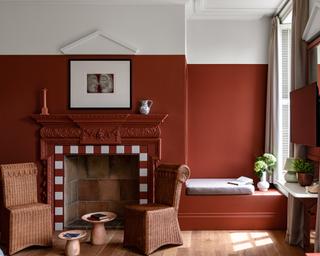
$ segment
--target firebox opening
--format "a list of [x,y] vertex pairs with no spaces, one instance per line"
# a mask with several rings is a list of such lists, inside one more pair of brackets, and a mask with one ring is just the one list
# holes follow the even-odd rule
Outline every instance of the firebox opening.
[[117,219],[105,224],[106,228],[123,228],[124,205],[139,204],[139,155],[130,154],[132,155],[65,155],[64,160],[65,165],[64,186],[64,221],[66,229],[88,229],[93,225],[80,219],[82,215],[89,213],[101,211],[108,212],[113,212],[117,215]]

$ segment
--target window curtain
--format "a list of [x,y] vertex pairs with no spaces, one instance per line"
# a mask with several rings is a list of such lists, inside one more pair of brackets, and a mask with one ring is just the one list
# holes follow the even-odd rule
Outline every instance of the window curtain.
[[[265,137],[265,153],[270,153],[274,155],[279,159],[282,159],[280,153],[282,155],[280,133],[281,135],[281,124],[280,97],[281,93],[279,91],[279,51],[278,47],[279,35],[279,28],[280,22],[278,16],[275,16],[271,21],[269,48],[268,73],[267,80],[266,116]],[[273,183],[275,181],[280,179],[281,167],[280,161],[277,161],[275,168],[272,175],[267,174],[267,178],[269,182]]]
[[[292,37],[291,60],[291,91],[302,87],[306,85],[306,50],[307,44],[302,38],[309,16],[309,1],[303,0],[293,0],[292,21]],[[298,199],[290,195],[289,196],[288,200],[287,219],[287,225],[286,242],[290,245],[298,245],[303,247],[303,227],[304,214],[303,207],[303,203]],[[304,146],[291,143],[290,146],[290,157],[306,158],[306,147]]]

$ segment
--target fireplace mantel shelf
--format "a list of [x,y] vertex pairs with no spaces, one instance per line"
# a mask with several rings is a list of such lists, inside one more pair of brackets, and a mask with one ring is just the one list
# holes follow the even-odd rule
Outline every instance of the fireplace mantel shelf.
[[79,144],[102,144],[100,143],[121,144],[121,138],[159,138],[161,133],[160,126],[168,116],[167,114],[154,114],[150,115],[130,114],[52,114],[48,115],[34,114],[30,116],[43,126],[40,132],[41,139],[51,139],[55,138],[66,139],[80,139]]
[[131,114],[53,114],[47,115],[37,114],[33,114],[30,116],[38,122],[44,125],[50,123],[55,124],[53,123],[68,122],[79,122],[83,123],[88,122],[86,123],[93,122],[114,123],[114,122],[122,124],[123,123],[128,123],[137,122],[142,124],[145,123],[158,123],[159,125],[169,116],[166,114],[153,114],[149,115]]

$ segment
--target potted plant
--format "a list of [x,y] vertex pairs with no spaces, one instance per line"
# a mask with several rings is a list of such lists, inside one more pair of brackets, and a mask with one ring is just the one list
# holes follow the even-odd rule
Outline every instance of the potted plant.
[[260,180],[257,185],[260,191],[267,191],[270,185],[269,184],[266,180],[266,172],[271,175],[272,175],[273,172],[270,168],[274,170],[275,170],[275,165],[277,161],[277,158],[273,155],[269,153],[265,153],[262,157],[257,157],[254,167],[254,174],[256,174]]
[[298,181],[301,186],[308,186],[312,184],[314,172],[315,172],[315,163],[313,163],[307,160],[298,158],[294,158],[293,163],[293,168],[298,174]]

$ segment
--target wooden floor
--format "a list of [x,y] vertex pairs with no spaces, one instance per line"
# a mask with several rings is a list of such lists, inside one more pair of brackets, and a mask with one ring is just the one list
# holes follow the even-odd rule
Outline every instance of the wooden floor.
[[[214,256],[236,256],[240,255],[245,256],[305,256],[303,249],[297,246],[290,246],[285,243],[285,231],[269,231],[182,231],[184,245],[180,246],[166,246],[162,247],[150,255],[157,256],[199,256],[203,255]],[[81,248],[80,255],[87,256],[118,256],[143,255],[138,249],[132,248],[124,248],[122,244],[123,240],[123,230],[107,229],[107,243],[100,246],[94,246],[90,244],[90,230],[87,231],[86,237],[80,239]],[[42,256],[65,255],[64,252],[66,241],[58,238],[59,231],[54,231],[53,247],[31,247],[14,254],[14,256]],[[0,247],[5,255],[8,255],[4,246]],[[314,237],[314,232],[310,235]]]

